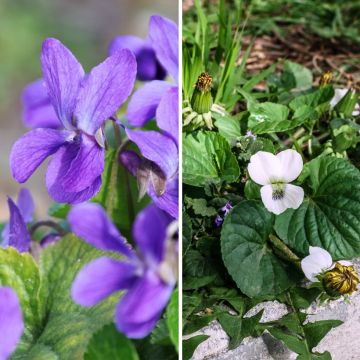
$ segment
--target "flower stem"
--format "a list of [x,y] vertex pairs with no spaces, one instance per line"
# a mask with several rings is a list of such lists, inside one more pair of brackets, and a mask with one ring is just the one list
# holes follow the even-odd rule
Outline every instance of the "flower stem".
[[59,224],[55,222],[50,220],[45,220],[47,221],[39,221],[35,223],[30,227],[29,231],[31,236],[32,236],[39,227],[43,227],[43,226],[52,228],[53,229],[61,236],[65,236],[67,233]]
[[285,260],[292,263],[298,267],[300,269],[301,269],[300,262],[301,261],[299,257],[290,250],[279,238],[274,235],[270,234],[269,236],[269,240],[270,242],[281,257]]

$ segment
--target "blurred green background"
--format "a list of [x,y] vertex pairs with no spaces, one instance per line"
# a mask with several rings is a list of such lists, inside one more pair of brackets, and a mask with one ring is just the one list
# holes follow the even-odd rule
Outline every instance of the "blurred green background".
[[[178,0],[172,0],[23,0],[0,0],[0,167],[0,222],[8,218],[8,211],[6,203],[6,194],[15,198],[21,186],[12,179],[9,169],[8,160],[11,147],[15,140],[27,130],[22,125],[20,95],[23,87],[28,83],[40,77],[41,73],[39,58],[42,41],[48,37],[55,37],[62,41],[74,54],[79,60],[87,71],[106,57],[108,44],[114,36],[122,34],[133,34],[144,38],[147,34],[149,17],[153,14],[160,14],[178,22]],[[44,216],[48,206],[51,202],[46,190],[44,176],[44,164],[24,186],[29,188],[32,192],[36,201],[36,211],[38,215]]]

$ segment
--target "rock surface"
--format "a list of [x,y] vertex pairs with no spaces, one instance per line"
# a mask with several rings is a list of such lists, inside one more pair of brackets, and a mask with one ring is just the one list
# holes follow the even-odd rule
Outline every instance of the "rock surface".
[[[312,322],[317,320],[336,319],[343,321],[344,323],[338,327],[331,330],[314,350],[319,352],[330,351],[333,360],[360,360],[359,336],[360,330],[360,290],[350,297],[350,302],[339,299],[319,307],[314,304],[307,310],[308,320]],[[192,360],[274,360],[291,360],[296,359],[296,354],[287,349],[281,342],[274,338],[268,333],[264,333],[260,338],[245,338],[238,348],[230,351],[227,349],[228,341],[228,337],[217,321],[213,321],[206,327],[190,336],[204,334],[211,336],[207,340],[200,344],[194,353]],[[252,316],[264,308],[264,313],[261,321],[265,322],[279,319],[287,313],[286,306],[276,301],[261,303],[249,311],[248,316]],[[354,261],[357,271],[360,272],[360,258]]]

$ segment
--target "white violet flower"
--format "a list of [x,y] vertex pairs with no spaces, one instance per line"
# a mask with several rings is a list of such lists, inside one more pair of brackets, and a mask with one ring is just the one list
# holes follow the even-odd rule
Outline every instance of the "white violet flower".
[[304,192],[301,187],[290,184],[293,181],[300,175],[303,167],[303,162],[299,153],[294,150],[289,149],[281,152],[276,155],[268,152],[260,151],[255,154],[250,158],[250,162],[248,166],[248,171],[252,180],[258,184],[263,185],[261,189],[261,197],[265,207],[271,212],[278,215],[285,211],[286,209],[291,208],[295,209],[299,207],[303,201],[304,196]]

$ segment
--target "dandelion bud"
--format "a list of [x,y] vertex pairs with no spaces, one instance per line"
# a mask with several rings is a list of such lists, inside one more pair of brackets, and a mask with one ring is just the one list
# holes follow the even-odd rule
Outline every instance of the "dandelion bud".
[[323,280],[323,284],[327,293],[332,296],[336,296],[348,294],[350,295],[356,290],[359,283],[359,277],[353,265],[343,265],[336,261],[334,268],[328,271],[324,274]]
[[319,86],[322,87],[326,86],[326,85],[330,84],[333,78],[333,74],[329,71],[328,71],[324,73],[323,73],[320,79]]
[[191,104],[192,108],[196,113],[201,114],[209,113],[213,104],[213,99],[211,93],[212,81],[212,77],[208,73],[204,72],[198,77],[198,79],[196,83],[194,92],[191,99]]

